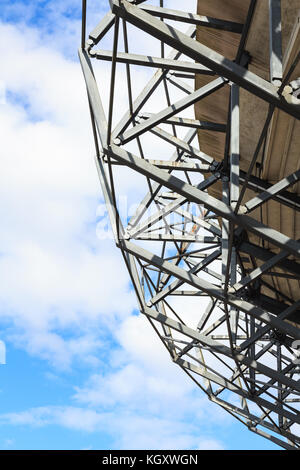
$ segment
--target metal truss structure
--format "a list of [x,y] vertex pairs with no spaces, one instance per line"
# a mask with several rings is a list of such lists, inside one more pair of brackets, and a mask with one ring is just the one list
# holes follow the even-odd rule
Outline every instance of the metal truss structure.
[[[148,319],[175,363],[199,386],[212,402],[216,403],[254,432],[287,449],[300,449],[299,429],[300,371],[297,349],[300,343],[300,302],[274,292],[268,296],[262,288],[268,276],[279,276],[300,279],[300,243],[254,218],[251,213],[271,200],[299,212],[300,197],[288,189],[300,180],[300,170],[274,184],[253,175],[252,170],[264,142],[270,121],[275,110],[282,110],[296,120],[300,119],[300,107],[297,101],[286,97],[286,87],[297,62],[293,64],[283,80],[279,51],[281,44],[276,21],[270,21],[270,82],[247,70],[243,57],[244,47],[255,3],[251,2],[245,25],[170,9],[148,5],[147,1],[110,0],[110,10],[86,39],[86,2],[83,3],[82,42],[79,55],[86,84],[96,151],[96,163],[115,241],[121,252],[135,290],[140,310]],[[268,103],[269,111],[248,171],[240,171],[239,125],[239,93],[242,88]],[[227,125],[183,117],[183,112],[223,87],[230,87],[230,106]],[[125,166],[134,174],[144,177],[145,195],[129,220],[122,220],[118,205],[117,171]],[[237,60],[231,61],[195,40],[197,25],[241,33]],[[200,150],[196,140],[200,128],[226,134],[227,151],[221,163]],[[160,43],[161,56],[134,54],[129,51],[129,31],[132,26]],[[108,109],[106,114],[92,66],[92,61],[111,62],[111,74]],[[114,99],[118,82],[117,66],[122,63],[127,76],[128,110],[121,119]],[[155,74],[134,99],[134,72],[138,67],[153,68]],[[149,135],[162,140],[163,154],[156,158],[142,140]],[[166,104],[146,112],[152,97],[159,89],[165,94]],[[213,79],[205,86],[195,90],[190,84],[197,74],[213,75]],[[108,34],[112,34],[112,51],[102,50],[96,47]],[[270,19],[278,14],[279,0],[269,0]],[[221,189],[222,198],[215,198],[210,191],[217,184]],[[188,31],[184,33],[173,25],[188,23]],[[181,94],[180,99],[172,101],[172,89]],[[251,266],[245,267],[245,259],[251,260]],[[250,188],[253,196],[246,200]]]

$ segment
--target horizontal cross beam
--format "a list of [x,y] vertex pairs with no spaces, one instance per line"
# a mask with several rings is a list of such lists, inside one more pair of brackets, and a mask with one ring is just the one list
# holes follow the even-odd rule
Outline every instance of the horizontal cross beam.
[[187,200],[205,205],[209,209],[220,216],[232,222],[233,224],[244,227],[260,237],[267,240],[294,255],[300,258],[300,244],[281,233],[245,215],[237,215],[224,203],[202,191],[166,172],[155,167],[142,159],[137,157],[133,154],[122,149],[113,144],[110,148],[104,149],[104,153],[106,153],[112,157],[126,164],[130,167],[142,174],[151,178],[172,190],[186,197]]
[[295,327],[284,321],[282,321],[268,312],[260,308],[255,306],[249,302],[239,299],[233,295],[225,296],[223,289],[217,287],[205,280],[177,266],[130,242],[125,240],[120,240],[120,245],[123,249],[147,262],[152,264],[168,274],[173,275],[184,282],[198,289],[207,293],[211,296],[228,304],[246,313],[276,329],[285,333],[296,339],[300,339],[300,329]]
[[[210,70],[206,67],[200,64],[196,64],[192,62],[176,60],[172,59],[162,58],[147,55],[147,56],[136,54],[120,52],[117,52],[115,60],[119,63],[135,65],[156,68],[160,68],[166,70],[175,70],[185,72],[201,74],[208,75],[215,75],[215,73]],[[89,53],[90,56],[99,60],[111,61],[113,55],[112,51],[102,50],[90,50]]]
[[286,101],[284,97],[278,95],[277,88],[272,84],[204,45],[197,41],[193,40],[180,31],[165,23],[126,1],[127,0],[111,0],[112,11],[122,17],[142,30],[150,34],[198,62],[238,85],[278,108],[299,119],[300,117],[300,105],[291,104]]
[[124,144],[136,138],[140,135],[183,110],[194,104],[198,101],[204,98],[223,87],[228,81],[220,77],[204,86],[187,96],[168,107],[158,113],[153,115],[148,119],[139,124],[122,134],[118,136],[122,144]]
[[141,6],[140,8],[153,16],[170,20],[183,22],[205,27],[238,33],[242,33],[243,29],[243,24],[231,21],[222,20],[214,18],[187,12],[165,8],[158,7],[146,4]]

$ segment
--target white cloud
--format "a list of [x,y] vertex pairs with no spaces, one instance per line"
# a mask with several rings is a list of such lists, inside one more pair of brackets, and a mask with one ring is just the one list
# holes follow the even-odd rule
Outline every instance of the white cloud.
[[[1,198],[0,214],[2,223],[1,238],[0,288],[1,316],[10,322],[14,329],[10,329],[10,339],[25,347],[28,352],[38,355],[61,367],[68,367],[76,356],[93,363],[93,354],[100,348],[94,328],[102,321],[109,327],[108,316],[112,325],[117,318],[130,313],[135,304],[129,285],[129,280],[121,258],[111,241],[99,243],[96,237],[96,209],[100,191],[93,159],[93,152],[86,94],[79,64],[69,61],[57,52],[40,44],[37,32],[25,27],[22,32],[15,26],[1,24],[0,28],[1,36],[6,39],[0,46],[3,63],[1,78],[6,90],[6,99],[0,108],[0,124],[3,131],[1,162],[0,190]],[[76,328],[77,332],[71,340],[64,338],[64,332]],[[4,44],[10,44],[9,51]]]
[[213,439],[203,439],[200,443],[198,447],[198,450],[224,450],[224,446],[223,445],[220,441]]
[[7,439],[3,439],[2,443],[0,445],[0,449],[7,450],[12,448],[15,447],[15,440],[11,438],[5,438]]
[[218,422],[218,427],[227,426],[229,422],[227,414],[216,406],[207,401],[207,399],[188,377],[176,366],[171,362],[164,348],[145,319],[139,316],[125,319],[122,324],[117,336],[123,349],[116,351],[110,363],[113,367],[109,373],[92,375],[84,387],[77,387],[74,397],[78,404],[88,406],[94,409],[103,409],[107,412],[112,412],[119,417],[116,426],[119,431],[119,437],[122,448],[175,448],[206,448],[222,448],[223,444],[207,437],[204,438],[205,433],[211,434],[213,428]]
[[218,449],[223,449],[222,444],[217,440],[194,435],[196,431],[185,423],[174,420],[167,420],[163,418],[149,418],[142,416],[132,416],[129,412],[117,413],[100,413],[94,410],[69,406],[67,407],[41,407],[18,413],[9,413],[0,416],[0,423],[3,425],[7,424],[21,426],[29,425],[35,427],[40,427],[50,425],[57,425],[72,430],[90,432],[90,433],[105,432],[112,435],[114,440],[114,445],[109,448],[126,449]]
[[[32,5],[19,25],[0,24],[2,69],[0,80],[0,126],[3,131],[0,182],[1,252],[0,275],[0,317],[9,326],[6,335],[15,345],[61,369],[71,368],[74,360],[84,362],[90,367],[99,367],[87,382],[77,388],[71,400],[76,406],[51,406],[34,408],[18,413],[1,414],[0,421],[4,424],[43,426],[54,424],[71,429],[112,434],[116,448],[221,448],[222,444],[206,436],[214,422],[227,423],[223,412],[212,406],[188,378],[173,364],[144,317],[130,316],[136,304],[122,259],[110,240],[98,242],[96,236],[96,210],[100,192],[94,162],[85,88],[79,64],[60,53],[74,46],[74,33],[79,27],[79,21],[65,21],[64,15],[71,2],[58,1],[48,12],[50,21],[57,25],[55,32],[48,32],[46,23],[39,29],[27,27],[24,22],[34,14]],[[136,200],[143,194],[141,181],[125,169],[119,171],[118,192]],[[97,357],[111,339],[120,345],[106,356],[110,371],[101,370]],[[128,105],[121,86],[116,90],[120,116]],[[145,84],[149,71],[135,73],[135,92]],[[165,147],[154,139],[150,150],[159,158]],[[101,67],[101,82],[109,83],[110,76],[109,65]],[[154,98],[158,110],[162,105],[161,95]],[[106,107],[109,87],[103,85]],[[120,69],[118,78],[125,84],[124,73]],[[139,47],[146,47],[146,41]]]
[[[110,240],[96,242],[96,211],[100,190],[93,158],[93,147],[85,87],[79,64],[63,56],[56,44],[57,29],[53,33],[53,43],[44,39],[45,28],[30,28],[23,23],[15,25],[0,24],[1,37],[5,38],[0,47],[2,60],[1,83],[6,91],[6,98],[0,106],[0,124],[3,131],[2,145],[5,150],[1,156],[0,194],[1,198],[0,214],[2,223],[1,240],[0,287],[1,315],[13,323],[15,329],[9,337],[33,354],[38,354],[56,364],[70,365],[76,350],[62,335],[62,330],[76,326],[79,332],[78,349],[88,335],[87,328],[103,322],[109,327],[108,317],[112,315],[112,327],[118,316],[128,315],[135,305],[135,298],[129,290],[129,279],[120,256]],[[144,195],[144,180],[123,167],[116,176],[119,194],[128,196],[129,205]],[[101,90],[107,107],[110,76],[110,64],[101,64]],[[65,14],[70,6],[56,1],[56,8],[49,8],[49,22],[55,14],[59,25],[65,24]],[[124,89],[120,86],[115,88],[119,117],[128,106]],[[151,71],[134,71],[134,92],[145,85]],[[164,150],[160,140],[154,139],[150,149],[160,157]],[[118,80],[126,89],[125,68],[118,70]],[[159,109],[165,97],[158,95],[152,99]],[[97,342],[93,340],[85,354],[91,358],[93,346]],[[65,35],[74,39],[74,32],[66,28]],[[144,49],[149,43],[149,38],[144,38]]]
[[95,433],[104,433],[112,439],[113,444],[110,448],[129,449],[222,449],[225,445],[213,437],[217,429],[228,426],[229,421],[225,412],[209,402],[190,380],[169,360],[163,347],[158,341],[149,325],[140,316],[123,319],[117,337],[121,339],[120,349],[111,351],[107,358],[108,372],[93,374],[84,386],[77,387],[72,398],[73,405],[39,407],[16,413],[0,414],[0,423],[21,426],[42,426],[57,425],[73,430]]
[[3,425],[7,423],[20,426],[25,425],[31,425],[37,427],[52,424],[56,424],[61,425],[67,428],[78,430],[82,430],[90,432],[94,431],[99,428],[102,421],[102,416],[95,411],[72,407],[40,407],[17,413],[11,413],[2,415],[0,419]]

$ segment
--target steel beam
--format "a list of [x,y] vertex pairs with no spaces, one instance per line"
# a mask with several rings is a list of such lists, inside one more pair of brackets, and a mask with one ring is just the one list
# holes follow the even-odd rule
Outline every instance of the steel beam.
[[[256,4],[256,0],[251,0],[247,17],[244,25],[171,9],[150,5],[145,1],[110,0],[111,10],[85,40],[86,2],[83,1],[82,31],[79,55],[87,90],[96,155],[96,165],[115,243],[120,249],[136,294],[140,311],[145,315],[172,358],[212,400],[255,432],[288,449],[300,448],[300,438],[295,435],[293,424],[299,424],[300,369],[295,360],[300,331],[299,324],[299,300],[294,302],[296,281],[300,279],[300,243],[258,221],[255,212],[254,218],[247,215],[272,200],[295,211],[300,211],[300,197],[288,189],[300,181],[300,169],[272,184],[253,175],[254,166],[265,141],[274,110],[278,108],[296,118],[300,119],[300,106],[292,104],[285,87],[297,64],[298,56],[282,81],[280,0],[268,0],[270,21],[270,83],[247,70],[245,46]],[[239,116],[239,93],[240,87],[269,103],[269,111],[247,173],[240,169],[239,133],[242,125]],[[148,190],[124,229],[120,216],[118,179],[122,173],[125,165],[144,177]],[[231,89],[227,124],[195,120],[188,107],[225,87]],[[216,28],[241,34],[235,61],[229,60],[195,40],[196,28]],[[128,22],[160,41],[161,57],[131,53]],[[226,142],[223,163],[199,149],[195,140],[199,131],[226,132]],[[111,78],[107,118],[100,96],[106,84],[98,90],[90,58],[111,62]],[[124,64],[126,74],[125,87],[130,107],[120,119],[117,103],[114,98],[118,77],[115,72],[118,63]],[[158,69],[139,95],[134,99],[134,80],[130,69],[132,65]],[[191,82],[199,74],[220,76],[195,92]],[[94,47],[113,28],[113,51],[98,50]],[[152,97],[158,89],[166,103],[160,110],[153,108]],[[151,147],[151,134],[170,144],[162,147],[162,153]],[[192,24],[186,35],[169,24],[167,20]],[[182,296],[195,300],[195,312],[177,306],[184,305]],[[120,18],[123,26],[123,39],[117,41]],[[247,201],[246,188],[257,192],[256,196]],[[220,179],[224,193],[221,201],[212,196],[220,193]],[[233,402],[233,394],[240,396],[240,408]],[[289,291],[280,289],[283,281],[293,288]],[[181,137],[182,126],[190,128],[185,137]],[[165,45],[175,48],[165,57]],[[254,243],[248,241],[251,233],[259,239]],[[250,402],[257,404],[257,409],[250,407]],[[178,89],[184,97],[178,100]],[[113,122],[118,123],[111,133]],[[144,216],[148,208],[151,216]],[[182,54],[189,58],[180,60]]]
[[254,210],[286,189],[291,186],[297,183],[300,179],[300,170],[295,172],[284,178],[278,182],[269,187],[269,188],[245,203],[244,206],[247,212],[248,213]]
[[105,35],[113,25],[115,20],[115,16],[112,12],[108,12],[93,30],[89,33],[89,37],[90,41],[89,45],[96,45]]
[[269,31],[270,53],[270,80],[275,84],[280,85],[282,80],[283,73],[282,68],[282,39],[281,16],[281,0],[269,0]]
[[[206,67],[200,64],[196,64],[192,62],[175,60],[173,59],[162,58],[151,56],[145,56],[137,54],[133,54],[118,52],[116,56],[116,62],[126,64],[163,69],[164,71],[169,70],[175,70],[185,72],[208,75],[214,75],[214,73]],[[90,56],[99,60],[110,61],[112,60],[112,52],[105,50],[92,50],[88,51]]]
[[[240,184],[244,184],[246,180],[246,187],[256,192],[264,192],[273,186],[272,184],[253,175],[252,174],[247,182],[246,179],[246,173],[240,170],[240,177],[239,175]],[[272,199],[292,209],[296,210],[300,210],[300,197],[297,195],[298,194],[283,190],[279,192],[281,193],[272,194]]]
[[163,8],[150,5],[146,4],[141,6],[140,9],[152,15],[157,17],[196,25],[201,26],[227,31],[238,33],[242,33],[243,27],[244,25],[236,22],[228,21],[195,14],[189,12],[185,12],[177,10],[173,10],[168,8]]
[[[238,248],[240,252],[245,253],[259,259],[263,261],[267,261],[274,257],[274,253],[262,247],[247,241],[243,241],[239,244]],[[282,269],[297,275],[300,273],[300,264],[292,260],[284,259],[277,261],[278,266]]]
[[168,107],[158,113],[153,115],[148,119],[122,134],[119,134],[118,137],[123,145],[128,142],[136,138],[150,129],[178,113],[183,110],[194,104],[198,101],[208,96],[212,93],[218,90],[226,84],[228,81],[222,78],[218,78],[214,80],[188,96],[182,99]]
[[[112,137],[114,138],[123,132],[128,126],[154,92],[168,72],[168,70],[158,70],[154,76],[150,80],[135,100],[132,107],[132,111],[130,110],[127,111],[114,129]],[[181,53],[176,50],[172,50],[168,56],[168,59],[176,60],[180,57]],[[195,29],[192,25],[188,30],[186,34],[189,36],[193,37],[195,33]]]
[[124,0],[112,0],[112,11],[141,29],[156,37],[170,46],[178,50],[222,76],[246,89],[272,105],[281,109],[296,118],[300,119],[300,106],[287,103],[286,99],[278,95],[276,87],[260,77],[226,58],[204,45],[191,39],[181,32],[173,27],[162,22],[151,15],[141,10],[137,7]]
[[187,272],[183,269],[168,262],[129,241],[121,240],[120,243],[125,250],[163,270],[167,273],[175,276],[193,287],[205,292],[219,300],[225,301],[230,305],[279,330],[295,338],[300,339],[300,329],[294,327],[286,322],[282,321],[271,314],[257,307],[246,301],[240,299],[232,295],[226,297],[222,289],[216,287],[212,284],[200,278],[193,274]]
[[[176,125],[180,126],[193,128],[205,130],[209,130],[215,132],[226,132],[226,125],[218,123],[203,121],[198,120],[179,117],[171,117],[162,122],[166,124]],[[154,114],[148,113],[141,113],[143,114],[139,117],[145,118],[149,118]]]
[[236,215],[227,205],[213,197],[187,183],[183,182],[174,176],[170,175],[139,158],[133,154],[122,149],[115,145],[112,145],[111,148],[103,150],[106,154],[124,163],[128,166],[142,174],[156,181],[174,191],[184,196],[189,200],[204,205],[211,210],[228,220],[237,225],[241,225],[260,237],[267,240],[294,255],[300,258],[300,244],[281,233],[245,215]]
[[[171,328],[189,337],[198,341],[199,343],[207,346],[213,350],[227,357],[232,358],[232,354],[231,349],[200,333],[172,319],[167,317],[160,312],[148,307],[145,307],[143,313],[160,322],[163,322]],[[265,365],[256,361],[253,361],[244,355],[242,354],[237,354],[236,357],[241,363],[249,367],[250,366],[261,373],[281,382],[288,387],[292,387],[295,391],[300,391],[300,385],[295,380],[288,378]],[[300,416],[295,414],[294,413],[292,419],[299,423],[300,423]]]

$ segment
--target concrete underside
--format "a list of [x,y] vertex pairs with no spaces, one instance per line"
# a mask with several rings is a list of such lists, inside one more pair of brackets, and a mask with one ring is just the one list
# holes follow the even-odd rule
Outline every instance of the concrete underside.
[[[260,169],[256,165],[252,174],[272,183],[279,181],[300,168],[300,122],[283,112],[275,110],[269,129],[264,154],[261,152],[257,161],[262,164]],[[256,96],[240,88],[240,169],[247,172],[268,112],[268,104]],[[269,29],[268,0],[258,0],[245,46],[251,57],[248,69],[269,81]],[[271,200],[251,213],[252,217],[296,240],[300,238],[300,214],[288,207]],[[282,0],[283,70],[286,73],[300,48],[300,0]],[[198,14],[242,23],[246,21],[250,0],[198,0]],[[241,34],[202,27],[197,28],[197,40],[228,58],[234,61],[239,45]],[[229,104],[229,85],[195,104],[196,119],[226,124]],[[199,142],[201,150],[219,161],[224,159],[225,134],[203,130],[199,130]],[[289,279],[265,275],[263,279],[284,295],[295,301],[300,299],[300,282],[296,279]],[[196,78],[196,88],[201,87],[215,78],[199,74]],[[210,193],[221,200],[221,185],[211,187]],[[263,286],[262,293],[276,299],[274,291]],[[300,77],[300,66],[299,62],[289,81]],[[250,233],[249,240],[262,246],[262,241]],[[243,203],[256,194],[247,189]],[[288,190],[300,194],[300,182]],[[264,246],[278,254],[278,249],[265,241]],[[252,265],[249,257],[249,262],[244,266],[251,269]],[[281,273],[277,267],[271,271]]]

